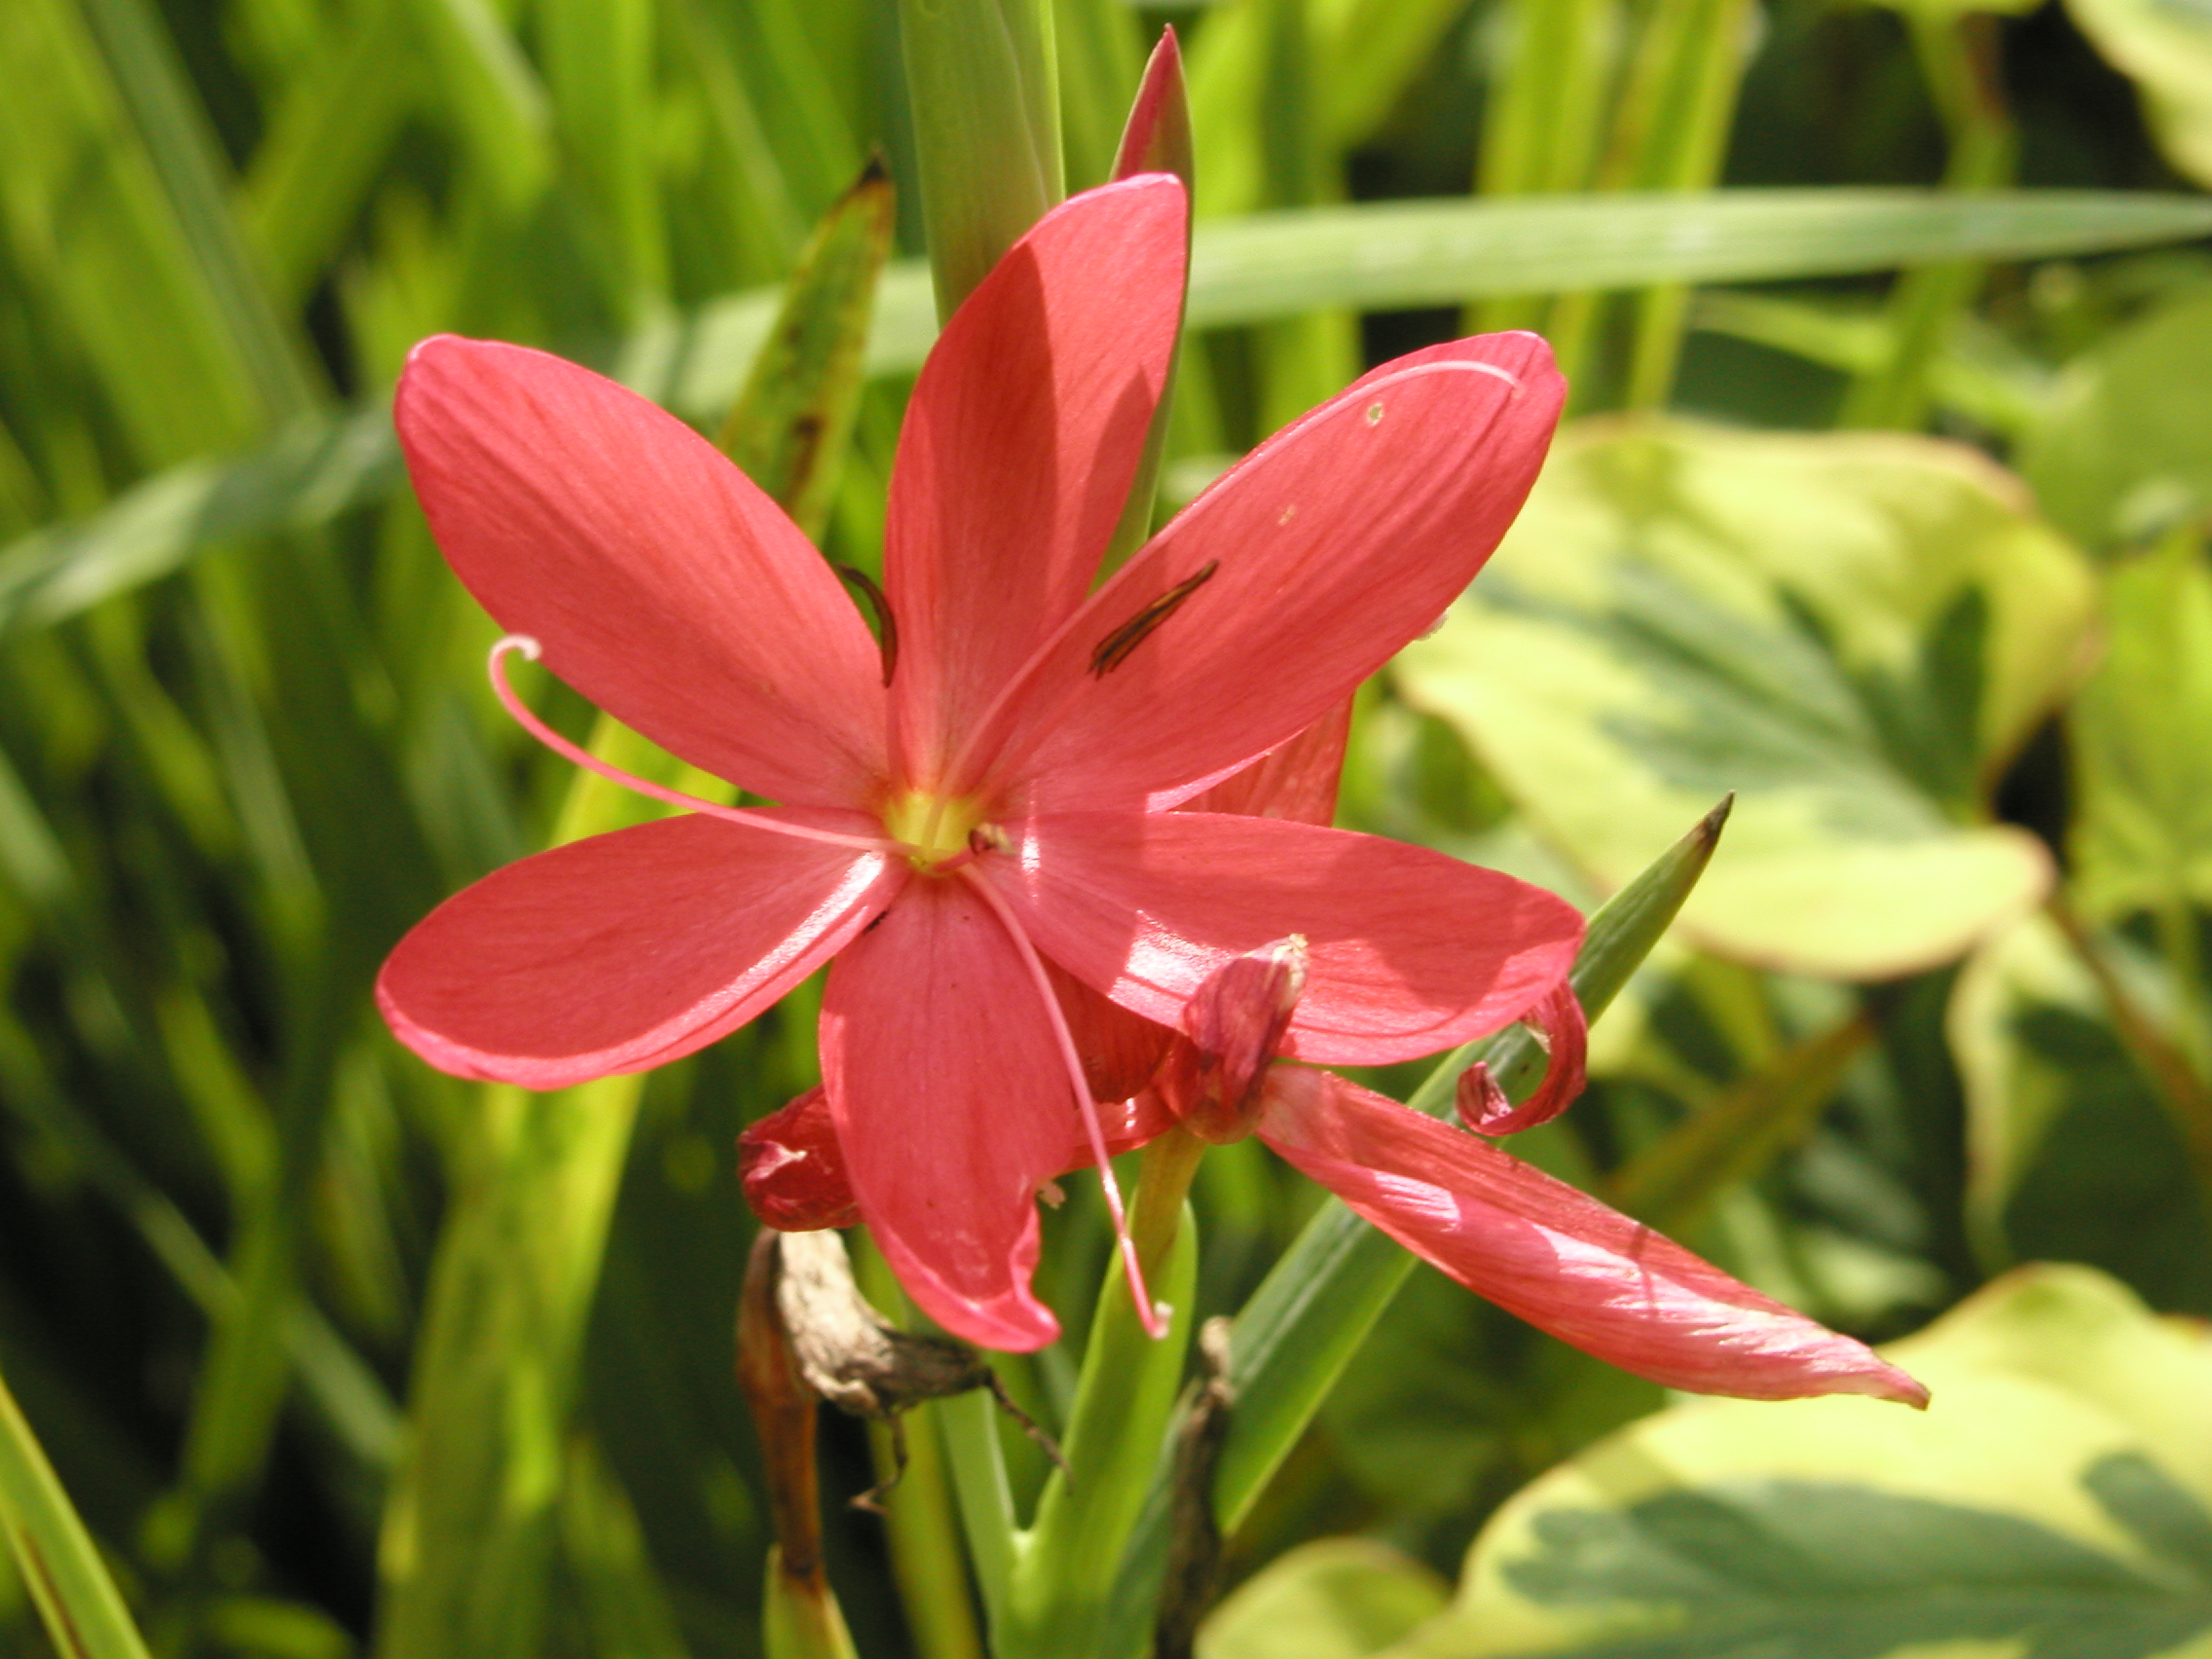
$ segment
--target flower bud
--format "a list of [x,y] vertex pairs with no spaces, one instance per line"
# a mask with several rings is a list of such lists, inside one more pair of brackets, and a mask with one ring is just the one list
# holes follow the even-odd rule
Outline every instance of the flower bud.
[[817,1087],[745,1129],[738,1138],[740,1179],[748,1202],[763,1224],[788,1234],[855,1226],[860,1218],[823,1088]]
[[1207,978],[1184,1009],[1181,1035],[1172,1043],[1154,1088],[1194,1135],[1216,1144],[1238,1140],[1251,1131],[1258,1108],[1261,1082],[1277,1055],[1306,981],[1309,952],[1304,936],[1293,936],[1228,963]]

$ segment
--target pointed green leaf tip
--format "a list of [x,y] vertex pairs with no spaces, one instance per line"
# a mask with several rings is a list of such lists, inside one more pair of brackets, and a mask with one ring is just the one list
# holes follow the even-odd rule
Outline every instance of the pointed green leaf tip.
[[[1593,915],[1569,981],[1589,1019],[1594,1022],[1658,942],[1711,862],[1737,798],[1732,791],[1663,855]],[[1407,1103],[1439,1116],[1449,1107],[1457,1076],[1467,1063],[1480,1058],[1510,1099],[1521,1099],[1541,1076],[1546,1052],[1527,1026],[1516,1025],[1467,1050],[1467,1057],[1456,1070],[1448,1058]]]

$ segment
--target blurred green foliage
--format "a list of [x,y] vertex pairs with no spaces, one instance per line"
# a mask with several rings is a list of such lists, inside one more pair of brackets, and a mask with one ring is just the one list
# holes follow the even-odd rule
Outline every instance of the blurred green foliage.
[[[494,628],[449,576],[401,483],[381,405],[411,343],[441,329],[541,344],[618,374],[719,430],[808,235],[879,150],[903,192],[844,466],[806,497],[832,558],[874,570],[901,397],[934,328],[892,0],[9,0],[0,10],[0,1366],[157,1653],[262,1655],[755,1655],[766,1515],[728,1336],[751,1225],[729,1171],[734,1132],[815,1081],[810,996],[651,1077],[551,1102],[461,1087],[397,1050],[367,997],[381,955],[443,894],[589,818],[568,771],[511,728],[481,677]],[[1594,904],[1728,788],[1742,799],[1706,894],[1597,1032],[1591,1096],[1521,1148],[1817,1315],[1874,1338],[1907,1331],[2021,1259],[2092,1261],[2163,1311],[2212,1312],[2212,1004],[2207,1003],[2212,273],[2199,179],[2212,55],[2178,9],[2101,0],[2033,10],[1702,0],[1232,0],[1182,10],[1057,0],[1066,182],[1097,183],[1158,24],[1186,32],[1198,150],[1198,267],[1165,475],[1174,497],[1367,364],[1471,325],[1544,327],[1577,372],[1583,428],[1487,585],[1362,704],[1343,820],[1509,867]],[[1487,1513],[1536,1475],[1658,1404],[1657,1396],[1418,1271],[1230,1542],[1237,1574],[1314,1535],[1361,1530],[1448,1572]],[[963,1659],[975,1641],[929,1442],[890,1518],[833,1516],[831,1568],[862,1652]],[[1219,1654],[1263,1653],[1274,1620],[1346,1656],[1395,1641],[1438,1604],[1434,1578],[1394,1555],[1335,1547],[1222,1613]],[[1200,1314],[1241,1308],[1315,1202],[1249,1143],[1209,1156],[1198,1176]],[[1006,1370],[1009,1387],[1049,1426],[1064,1419],[1106,1235],[1093,1192],[1075,1182],[1039,1275],[1076,1337]],[[2082,1468],[2050,1466],[2035,1543],[2184,1631],[2200,1593],[2073,1536]],[[31,1594],[0,1557],[0,1653],[48,1652]],[[1603,1537],[1571,1519],[1533,1555],[1567,1599]],[[1683,1521],[1665,1493],[1617,1502],[1603,1524],[1625,1551]],[[848,1423],[827,1428],[829,1492],[872,1485],[871,1446]],[[1007,1432],[1019,1495],[1044,1484],[1043,1455]],[[1813,1479],[1755,1457],[1740,1463],[1683,1479]],[[1942,1504],[2005,1508],[1966,1468]],[[2149,1431],[2099,1453],[2188,1459]],[[581,739],[589,711],[554,687],[551,717]]]

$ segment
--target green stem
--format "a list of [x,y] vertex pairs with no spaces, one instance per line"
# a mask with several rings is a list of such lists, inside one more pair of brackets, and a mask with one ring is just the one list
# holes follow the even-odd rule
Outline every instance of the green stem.
[[995,1403],[986,1391],[977,1390],[938,1401],[936,1409],[954,1493],[992,1637],[992,1649],[998,1652],[1005,1623],[1008,1587],[1025,1541],[1016,1528],[1014,1506],[998,1433]]
[[1050,0],[900,0],[902,41],[916,144],[922,214],[940,315],[947,317],[1029,226],[1059,202],[1064,194],[1052,10]]
[[[1995,18],[1974,13],[1944,20],[1916,11],[1907,19],[1915,52],[1952,146],[1943,183],[1957,192],[1996,189],[2011,182],[2016,149],[2014,129],[2002,95]],[[1838,423],[1843,426],[1918,428],[1927,418],[1933,365],[1947,342],[1958,316],[1971,305],[1981,284],[1984,267],[1977,262],[1952,262],[1919,267],[1900,276],[1888,303],[1891,347],[1885,362],[1858,377],[1847,393]]]
[[[1607,61],[1602,21],[1606,0],[1518,0],[1511,8],[1512,40],[1503,73],[1490,98],[1478,163],[1477,189],[1485,197],[1571,192],[1585,188],[1601,138]],[[1467,325],[1475,332],[1539,327],[1546,314],[1541,296],[1495,297],[1471,309]]]
[[1063,1445],[1066,1467],[1050,1476],[1014,1576],[1005,1625],[994,1630],[999,1659],[1091,1653],[1102,1631],[1127,1542],[1161,1456],[1181,1379],[1196,1288],[1197,1243],[1185,1198],[1204,1144],[1178,1127],[1155,1139],[1144,1152],[1131,1228],[1148,1283],[1173,1309],[1166,1337],[1148,1336],[1115,1264],[1109,1263]]

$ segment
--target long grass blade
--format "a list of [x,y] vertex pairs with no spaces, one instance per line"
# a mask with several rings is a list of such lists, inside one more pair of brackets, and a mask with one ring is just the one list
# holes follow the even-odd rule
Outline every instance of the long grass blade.
[[148,1659],[148,1652],[98,1552],[6,1384],[0,1382],[0,1520],[6,1526],[10,1546],[58,1653],[65,1659]]
[[[1513,294],[1839,275],[1953,259],[2022,259],[2182,240],[2212,232],[2212,203],[2185,196],[2066,191],[2007,192],[1966,199],[1914,190],[1758,190],[1649,199],[1396,203],[1302,210],[1201,225],[1196,235],[1189,315],[1192,327],[1217,327],[1298,314],[1316,305],[1391,310]],[[148,481],[92,519],[38,531],[0,550],[0,630],[65,618],[109,596],[171,571],[207,541],[317,523],[388,493],[400,477],[387,422],[379,411],[302,423],[267,448],[231,462],[197,461]],[[716,420],[731,403],[772,323],[779,295],[759,290],[716,301],[686,320],[643,329],[621,353],[621,378],[695,420]],[[886,270],[865,361],[873,376],[916,369],[936,333],[928,274],[909,261]]]

